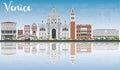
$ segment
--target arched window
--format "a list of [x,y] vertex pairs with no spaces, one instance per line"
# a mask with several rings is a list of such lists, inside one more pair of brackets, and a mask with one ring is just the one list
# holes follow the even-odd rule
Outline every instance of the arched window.
[[64,28],[61,30],[65,31],[68,31],[68,28]]
[[44,28],[40,28],[40,31],[46,31],[46,29]]

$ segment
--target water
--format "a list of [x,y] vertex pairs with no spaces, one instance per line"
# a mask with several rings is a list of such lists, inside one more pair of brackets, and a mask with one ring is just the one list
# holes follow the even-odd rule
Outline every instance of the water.
[[107,42],[105,43],[85,43],[77,43],[71,42],[73,43],[0,43],[0,70],[120,70],[120,51],[119,44],[118,42],[112,43]]

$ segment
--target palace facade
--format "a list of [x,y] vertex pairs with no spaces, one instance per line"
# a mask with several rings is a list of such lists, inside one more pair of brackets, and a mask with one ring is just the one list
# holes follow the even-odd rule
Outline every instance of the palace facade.
[[16,22],[2,22],[1,25],[1,39],[4,40],[12,40],[16,39]]

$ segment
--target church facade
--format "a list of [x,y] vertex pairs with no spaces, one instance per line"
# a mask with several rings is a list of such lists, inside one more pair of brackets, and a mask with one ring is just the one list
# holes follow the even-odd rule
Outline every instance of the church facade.
[[39,25],[39,38],[42,38],[44,40],[53,39],[62,40],[64,37],[64,39],[68,39],[69,37],[69,33],[70,35],[69,30],[69,26],[70,25],[66,24],[66,20],[64,24],[62,24],[60,17],[55,8],[53,8],[51,12],[48,16],[47,18],[47,22],[45,24],[42,20],[42,24]]

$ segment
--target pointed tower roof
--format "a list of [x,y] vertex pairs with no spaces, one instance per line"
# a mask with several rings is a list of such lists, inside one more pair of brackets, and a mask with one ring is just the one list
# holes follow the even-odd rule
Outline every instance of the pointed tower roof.
[[71,15],[75,15],[75,12],[73,7],[71,10]]

